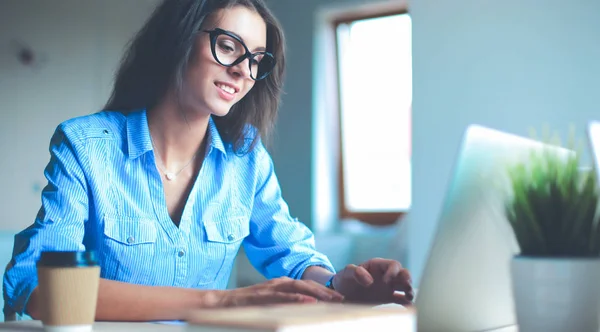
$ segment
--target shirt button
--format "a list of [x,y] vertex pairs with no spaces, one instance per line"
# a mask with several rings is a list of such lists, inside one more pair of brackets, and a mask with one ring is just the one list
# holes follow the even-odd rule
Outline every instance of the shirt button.
[[183,257],[185,255],[185,251],[184,250],[180,250],[178,253],[179,258],[180,257]]
[[135,241],[134,237],[130,237],[127,239],[127,243],[131,244],[135,242]]
[[233,239],[235,238],[233,234],[229,234],[227,238],[229,241],[235,240]]

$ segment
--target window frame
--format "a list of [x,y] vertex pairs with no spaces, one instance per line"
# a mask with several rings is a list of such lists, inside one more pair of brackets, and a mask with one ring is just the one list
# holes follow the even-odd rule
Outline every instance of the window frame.
[[337,66],[336,89],[337,96],[338,146],[337,164],[338,180],[338,196],[339,202],[338,207],[339,218],[342,220],[358,220],[364,223],[375,226],[386,226],[401,223],[407,213],[403,211],[393,212],[357,212],[349,210],[346,205],[344,180],[343,145],[342,107],[341,92],[341,76],[339,45],[339,37],[337,32],[339,25],[345,24],[349,24],[356,21],[389,16],[409,14],[408,8],[404,6],[404,8],[382,9],[359,13],[350,13],[338,16],[332,23],[335,39],[335,57]]

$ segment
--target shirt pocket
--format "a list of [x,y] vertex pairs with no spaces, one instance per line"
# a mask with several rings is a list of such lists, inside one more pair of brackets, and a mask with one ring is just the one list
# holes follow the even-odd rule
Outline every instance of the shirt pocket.
[[205,228],[208,242],[231,244],[238,243],[244,239],[245,237],[249,235],[249,224],[244,217],[236,217],[225,220],[221,220],[205,222]]
[[222,280],[229,278],[236,257],[243,239],[249,235],[249,221],[244,217],[222,217],[220,218],[213,218],[204,221],[204,231],[206,235],[206,239],[207,255],[204,259],[204,264],[200,269],[201,273],[197,276],[198,285],[201,286],[216,282],[215,285],[220,285]]
[[155,269],[153,262],[156,253],[157,231],[154,220],[123,217],[105,217],[104,222],[104,242],[105,251],[103,257],[102,267],[105,271],[107,278],[120,281],[139,284],[148,284],[150,280],[156,279],[154,274],[161,272]]

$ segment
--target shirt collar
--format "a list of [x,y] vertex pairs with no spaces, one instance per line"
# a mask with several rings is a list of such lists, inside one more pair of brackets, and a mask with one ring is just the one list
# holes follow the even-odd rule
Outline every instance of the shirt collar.
[[146,112],[145,110],[130,112],[127,116],[127,129],[128,151],[130,159],[135,159],[147,152],[153,150],[148,124]]
[[[153,150],[148,124],[146,110],[142,110],[138,111],[132,112],[127,115],[127,134],[129,158],[134,159],[149,151]],[[226,156],[226,150],[224,144],[212,117],[210,117],[208,127],[208,143],[211,148],[215,148],[220,151]]]
[[210,147],[215,148],[222,152],[223,156],[227,156],[226,150],[220,134],[212,117],[212,115],[209,119],[208,130],[208,136]]

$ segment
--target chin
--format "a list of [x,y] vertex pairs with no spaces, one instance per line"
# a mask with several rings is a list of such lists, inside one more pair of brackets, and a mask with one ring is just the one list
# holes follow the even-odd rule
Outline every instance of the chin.
[[218,117],[222,117],[226,116],[229,112],[214,112],[213,111],[212,116]]
[[220,100],[209,100],[211,101],[206,101],[202,104],[204,105],[203,108],[210,115],[211,115],[219,117],[226,116],[230,111],[233,105],[234,104],[224,102]]
[[224,109],[222,108],[213,108],[213,112],[212,110],[211,114],[218,117],[222,117],[228,115],[230,111],[231,108]]

